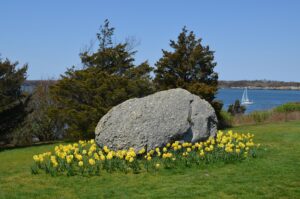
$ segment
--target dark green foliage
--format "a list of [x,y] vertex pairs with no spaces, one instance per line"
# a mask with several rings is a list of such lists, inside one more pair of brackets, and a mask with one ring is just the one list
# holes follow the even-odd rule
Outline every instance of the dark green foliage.
[[137,66],[134,65],[134,52],[129,51],[127,47],[129,43],[123,43],[113,44],[111,39],[114,29],[109,27],[109,22],[105,20],[105,23],[97,37],[99,40],[99,49],[94,53],[84,52],[80,55],[84,68],[77,71],[74,67],[69,69],[51,89],[51,94],[58,107],[51,109],[50,114],[51,118],[58,117],[68,125],[67,131],[72,137],[81,138],[90,138],[94,136],[94,130],[99,119],[112,107],[130,98],[144,96],[154,92],[150,77],[150,73],[152,69],[147,62],[145,62]]
[[201,43],[201,39],[197,39],[193,31],[188,31],[184,26],[176,41],[170,40],[170,46],[174,51],[169,51],[163,50],[163,56],[156,64],[155,77],[154,81],[155,85],[158,90],[163,90],[181,87],[197,95],[206,100],[214,107],[219,120],[221,119],[220,114],[223,104],[219,101],[214,101],[218,88],[218,74],[213,70],[216,65],[214,61],[214,52],[210,50],[209,46],[203,46]]
[[111,74],[122,76],[126,75],[129,69],[134,68],[134,57],[135,51],[131,52],[127,50],[128,43],[119,43],[115,45],[112,42],[112,37],[114,32],[114,28],[109,28],[109,21],[105,19],[104,25],[100,29],[100,33],[97,33],[97,37],[99,41],[99,47],[96,53],[91,53],[87,51],[80,54],[82,62],[85,68],[92,67],[97,67],[101,71]]
[[229,105],[228,110],[228,112],[232,115],[239,115],[244,114],[245,110],[246,112],[246,107],[242,105],[241,105],[239,100],[236,100],[234,104]]
[[158,89],[161,90],[180,87],[186,89],[195,94],[205,99],[211,103],[215,97],[217,91],[218,81],[218,74],[213,70],[216,65],[214,61],[214,52],[210,50],[209,46],[203,46],[201,43],[201,39],[196,39],[195,35],[192,31],[190,32],[184,27],[182,31],[179,35],[177,41],[170,40],[170,46],[173,50],[173,52],[163,50],[163,56],[156,64],[155,77],[154,81]]
[[110,27],[108,18],[104,21],[104,25],[100,27],[100,33],[97,33],[97,38],[99,41],[99,50],[102,51],[108,48],[113,46],[112,37],[115,29],[114,27]]
[[26,109],[30,97],[21,91],[21,84],[25,81],[26,77],[27,65],[25,65],[18,69],[16,69],[18,62],[13,63],[7,59],[3,61],[0,58],[0,138],[4,139],[5,138],[7,139],[11,137],[11,133],[22,123],[28,112]]
[[220,100],[213,100],[211,103],[211,104],[214,109],[216,114],[219,121],[218,126],[220,128],[222,128],[221,123],[222,125],[222,118],[223,120],[221,113],[223,106],[223,102]]
[[233,126],[233,120],[234,118],[229,112],[222,110],[220,112],[220,117],[221,119],[219,120],[218,127],[220,129],[225,129]]

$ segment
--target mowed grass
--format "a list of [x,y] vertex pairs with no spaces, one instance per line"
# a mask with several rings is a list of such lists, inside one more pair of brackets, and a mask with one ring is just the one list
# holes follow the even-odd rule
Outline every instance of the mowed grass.
[[254,142],[262,144],[261,150],[257,158],[235,163],[227,164],[219,163],[206,165],[200,168],[187,168],[171,170],[161,170],[156,173],[148,173],[144,172],[137,174],[132,174],[114,173],[110,174],[103,172],[100,176],[88,177],[75,176],[69,177],[65,176],[53,177],[45,174],[33,175],[29,172],[32,164],[32,156],[35,154],[45,152],[53,149],[54,145],[48,145],[8,150],[0,152],[0,198],[112,198],[300,198],[300,121],[293,122],[270,124],[236,127],[232,130],[244,133],[249,132],[255,134]]

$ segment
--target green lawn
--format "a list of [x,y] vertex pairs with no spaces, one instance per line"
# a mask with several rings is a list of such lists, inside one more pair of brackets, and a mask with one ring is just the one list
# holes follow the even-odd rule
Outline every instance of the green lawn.
[[162,170],[157,173],[146,173],[134,174],[112,173],[114,174],[103,173],[99,176],[91,177],[85,177],[77,176],[69,177],[65,176],[53,177],[45,174],[33,175],[30,172],[30,167],[32,163],[32,156],[37,153],[45,152],[53,148],[53,145],[48,145],[16,149],[4,151],[0,152],[0,198],[111,198],[300,198],[300,121],[294,122],[238,127],[233,130],[245,133],[250,132],[255,134],[255,143],[262,143],[262,150],[258,158],[232,164],[210,164],[203,168],[187,168],[183,170]]

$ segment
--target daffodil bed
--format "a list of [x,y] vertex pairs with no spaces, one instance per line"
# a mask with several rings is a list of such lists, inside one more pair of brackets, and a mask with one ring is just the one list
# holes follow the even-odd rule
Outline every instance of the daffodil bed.
[[98,175],[103,171],[111,172],[116,171],[121,171],[126,173],[130,172],[137,173],[141,171],[157,171],[160,169],[170,169],[183,166],[188,167],[211,163],[219,161],[230,162],[244,160],[251,157],[255,157],[259,144],[254,144],[253,140],[254,134],[241,134],[230,131],[226,132],[218,131],[216,138],[210,138],[204,142],[191,143],[175,141],[175,142],[166,144],[166,146],[152,150],[147,152],[144,148],[136,153],[133,148],[126,150],[121,150],[115,151],[111,150],[106,146],[98,147],[94,140],[82,141],[72,144],[55,146],[54,152],[47,152],[33,156],[34,163],[31,168],[32,174],[37,174],[43,170],[53,176],[64,174],[69,175]]

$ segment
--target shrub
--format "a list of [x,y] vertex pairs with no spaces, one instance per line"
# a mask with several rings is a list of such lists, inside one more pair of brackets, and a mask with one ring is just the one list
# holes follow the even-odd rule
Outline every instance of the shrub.
[[279,106],[274,109],[277,112],[285,113],[289,112],[300,111],[300,102],[289,102],[291,103],[287,103]]
[[249,117],[252,118],[255,122],[256,123],[261,123],[265,121],[270,117],[271,113],[270,111],[255,111],[251,113],[250,112]]
[[227,113],[228,112],[232,115],[241,115],[245,113],[246,109],[246,107],[245,106],[241,105],[239,100],[236,100],[234,104],[229,105],[228,109]]
[[223,110],[220,112],[219,127],[219,128],[224,129],[224,128],[231,127],[233,124],[233,120],[234,118],[230,113]]
[[225,162],[241,161],[247,158],[256,156],[256,150],[259,145],[253,143],[253,139],[254,135],[249,134],[239,134],[229,131],[225,133],[218,131],[216,138],[210,138],[204,142],[189,143],[187,142],[181,143],[177,141],[173,143],[169,143],[163,147],[148,151],[144,148],[137,152],[132,148],[125,150],[120,150],[116,151],[110,150],[107,146],[99,147],[96,145],[94,140],[86,141],[80,141],[77,143],[65,145],[60,145],[55,147],[54,152],[48,152],[33,156],[34,163],[31,169],[33,174],[36,174],[43,170],[53,176],[61,174],[72,175],[99,175],[104,169],[108,172],[119,171],[136,173],[142,171],[156,171],[163,168],[168,169],[183,167],[190,167],[194,165],[201,165],[220,161]]
[[[234,116],[230,119],[232,119],[232,125],[234,126],[252,124],[266,123],[273,122],[271,123],[278,122],[288,121],[299,120],[300,118],[300,111],[295,111],[298,109],[294,108],[281,108],[283,107],[297,107],[297,105],[295,106],[294,105],[290,106],[283,105],[278,108],[273,109],[274,110],[260,111],[256,111],[249,114],[243,115]],[[288,110],[295,110],[293,111],[286,111]]]

